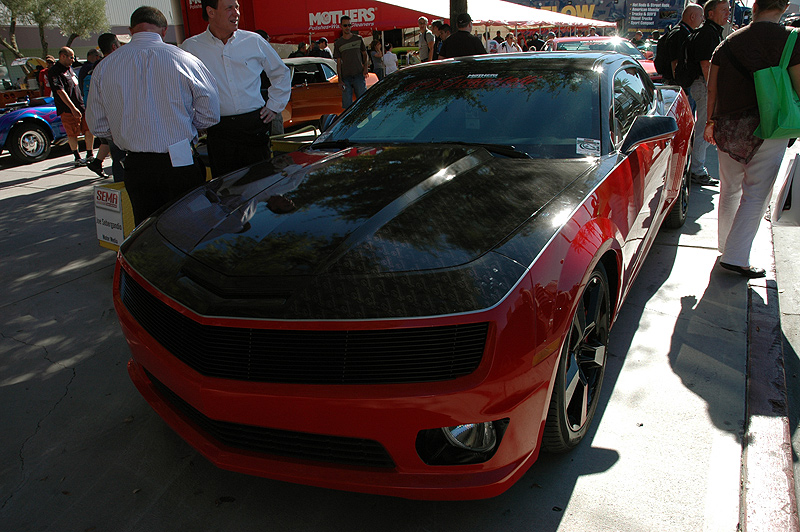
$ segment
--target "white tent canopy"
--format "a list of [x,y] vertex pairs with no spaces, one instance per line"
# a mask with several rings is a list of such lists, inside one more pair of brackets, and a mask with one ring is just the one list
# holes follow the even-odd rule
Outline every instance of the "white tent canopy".
[[[616,27],[616,23],[583,18],[525,6],[500,0],[474,0],[468,3],[468,11],[475,25],[515,27],[520,28],[547,27]],[[433,16],[446,19],[450,17],[450,0],[380,0],[381,2],[433,15]],[[451,21],[451,25],[455,30],[455,21]]]

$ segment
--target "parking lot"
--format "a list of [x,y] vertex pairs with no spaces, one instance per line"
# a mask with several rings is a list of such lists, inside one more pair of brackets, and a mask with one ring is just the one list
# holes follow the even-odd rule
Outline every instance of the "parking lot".
[[[544,455],[511,490],[491,500],[460,502],[422,502],[310,488],[218,470],[173,433],[139,395],[127,376],[128,347],[117,323],[111,291],[115,253],[97,246],[91,187],[103,182],[86,168],[73,168],[70,152],[61,147],[47,161],[24,167],[0,155],[0,276],[4,288],[0,295],[0,518],[6,531],[313,530],[633,531],[735,531],[740,520],[740,479],[746,391],[748,284],[745,278],[720,271],[716,263],[716,188],[693,187],[687,224],[679,231],[662,230],[612,332],[609,361],[597,416],[584,443],[567,455]],[[763,223],[753,256],[772,257],[772,242],[768,223]],[[716,167],[716,157],[709,156],[709,168]]]

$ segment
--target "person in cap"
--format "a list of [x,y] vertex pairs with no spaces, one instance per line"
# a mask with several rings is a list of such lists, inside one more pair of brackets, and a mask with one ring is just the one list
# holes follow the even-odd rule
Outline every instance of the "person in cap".
[[320,57],[324,58],[333,59],[333,54],[331,50],[328,46],[328,41],[325,37],[321,37],[317,42],[317,49],[313,50],[311,55],[315,57]]
[[486,54],[486,50],[483,45],[479,37],[472,35],[472,20],[469,14],[465,13],[457,15],[457,24],[458,30],[443,42],[440,52],[440,58],[450,58]]
[[51,88],[49,83],[48,74],[48,70],[55,65],[56,61],[52,55],[48,55],[44,58],[47,64],[47,68],[44,68],[39,72],[38,77],[39,86],[43,97],[48,97],[52,95]]

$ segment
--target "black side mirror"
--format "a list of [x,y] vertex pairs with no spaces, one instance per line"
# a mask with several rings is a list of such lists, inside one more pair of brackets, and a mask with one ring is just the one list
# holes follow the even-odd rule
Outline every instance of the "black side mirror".
[[678,126],[676,121],[673,117],[657,116],[647,116],[641,115],[636,118],[633,123],[624,140],[620,150],[623,154],[628,155],[639,145],[643,143],[667,139],[671,138],[678,130]]
[[335,121],[339,116],[335,114],[325,114],[320,117],[320,132],[326,131]]

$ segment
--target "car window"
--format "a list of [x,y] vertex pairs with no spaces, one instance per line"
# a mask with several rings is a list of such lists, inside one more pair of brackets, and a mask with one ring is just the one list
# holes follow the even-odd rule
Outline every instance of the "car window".
[[329,80],[336,75],[336,72],[326,64],[320,64],[320,66],[322,70],[326,80]]
[[346,140],[355,143],[411,143],[456,142],[513,146],[533,157],[550,158],[569,158],[600,154],[599,73],[589,70],[501,70],[482,63],[465,63],[449,70],[446,78],[432,79],[425,69],[409,70],[406,75],[388,77],[377,87],[369,90],[325,135],[325,141]]
[[636,117],[649,112],[653,99],[653,94],[648,83],[642,78],[640,70],[634,67],[628,67],[616,72],[614,79],[614,103],[612,127],[612,136],[617,144],[627,133]]
[[324,82],[327,80],[321,68],[321,65],[317,63],[302,63],[298,64],[295,64],[292,75],[292,85],[298,85]]

